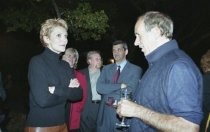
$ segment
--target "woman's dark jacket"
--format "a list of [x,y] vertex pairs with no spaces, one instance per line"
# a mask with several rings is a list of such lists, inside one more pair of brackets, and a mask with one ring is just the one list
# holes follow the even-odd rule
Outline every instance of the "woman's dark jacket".
[[[32,58],[29,64],[28,79],[30,87],[30,110],[26,122],[26,126],[37,127],[46,127],[58,125],[65,123],[65,106],[67,100],[74,101],[82,99],[82,92],[81,88],[68,88],[70,79],[74,77],[73,69],[70,69],[68,63],[65,62],[59,59],[59,54],[53,52],[47,48],[44,51],[44,52]],[[50,93],[48,87],[50,86],[55,86],[55,90],[53,94]]]

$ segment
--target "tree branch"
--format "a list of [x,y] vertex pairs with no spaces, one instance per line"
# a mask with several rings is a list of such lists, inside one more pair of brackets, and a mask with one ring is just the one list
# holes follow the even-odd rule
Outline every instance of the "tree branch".
[[56,0],[52,0],[52,3],[56,12],[58,18],[61,18],[61,15],[57,5],[55,1]]

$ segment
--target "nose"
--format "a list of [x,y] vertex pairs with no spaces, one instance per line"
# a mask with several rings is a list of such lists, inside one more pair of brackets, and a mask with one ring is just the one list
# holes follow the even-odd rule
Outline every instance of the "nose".
[[140,44],[140,42],[137,36],[134,43],[135,46],[139,46]]
[[113,50],[113,54],[117,54],[118,52],[118,50]]
[[67,43],[68,41],[69,40],[65,37],[62,37],[61,40],[62,41]]

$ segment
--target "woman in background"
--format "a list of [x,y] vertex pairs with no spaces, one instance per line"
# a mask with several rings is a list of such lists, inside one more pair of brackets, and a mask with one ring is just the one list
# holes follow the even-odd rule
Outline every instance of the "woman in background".
[[[210,128],[208,128],[208,131],[207,128],[209,125],[208,119],[210,115],[210,50],[209,50],[202,56],[201,61],[201,68],[203,72],[203,107],[204,117],[201,127],[201,131],[204,132],[202,131],[209,132],[210,130]],[[204,130],[205,128],[206,130]]]
[[79,54],[77,50],[73,48],[70,48],[66,49],[65,53],[62,58],[64,61],[68,62],[70,67],[74,69],[74,72],[75,76],[78,80],[83,91],[83,97],[81,101],[72,103],[71,101],[70,104],[67,110],[67,119],[68,125],[67,123],[70,132],[79,132],[80,130],[80,116],[83,109],[84,105],[85,102],[87,97],[86,93],[86,89],[87,87],[85,75],[80,72],[81,71],[76,70],[79,57]]

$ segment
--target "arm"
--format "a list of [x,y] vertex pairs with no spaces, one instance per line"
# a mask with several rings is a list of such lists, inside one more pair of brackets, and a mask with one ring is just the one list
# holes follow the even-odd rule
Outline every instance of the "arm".
[[[81,94],[82,96],[82,91],[80,87],[78,86],[81,84],[79,84],[77,79],[75,78],[73,79],[71,79],[70,82],[69,86],[66,90],[62,89],[57,89],[55,88],[60,86],[59,85],[55,86],[57,85],[53,86],[55,85],[51,86],[48,86],[49,92],[54,95],[56,95],[60,97],[64,97],[69,100],[72,101],[78,101],[82,98]],[[61,86],[60,88],[62,88]],[[74,84],[75,83],[77,84]]]
[[[126,70],[124,74],[123,72],[123,76],[125,76],[125,79],[121,80],[122,82],[119,83],[125,84],[131,88],[132,88],[132,92],[136,92],[135,91],[138,86],[139,81],[141,77],[142,72],[141,68],[140,68],[136,66],[131,67],[131,66],[125,69]],[[123,88],[122,85],[121,88]]]
[[177,117],[173,115],[168,115],[159,113],[146,108],[133,102],[126,100],[122,100],[119,104],[117,109],[117,113],[121,116],[130,117],[135,117],[140,119],[145,122],[145,123],[154,127],[161,131],[168,132],[199,132],[199,125],[193,123],[181,117]]
[[161,131],[180,132],[198,132],[199,130],[199,124],[202,116],[201,107],[201,100],[200,96],[201,86],[199,83],[199,75],[200,74],[196,75],[195,74],[191,68],[186,65],[182,63],[180,63],[173,66],[169,74],[169,79],[165,82],[167,82],[166,87],[166,94],[171,112],[170,111],[171,114],[160,113],[151,109],[145,108],[144,106],[136,104],[135,103],[123,100],[119,107],[117,111],[121,116],[135,117],[140,119],[147,124],[152,126]]
[[[68,67],[69,68],[65,68],[65,67],[63,68],[66,73],[69,73],[66,76],[67,76],[67,80],[62,80],[62,84],[59,83],[56,85],[54,87],[55,92],[51,93],[58,96],[61,97],[68,99],[70,101],[78,101],[82,99],[82,92],[83,92],[80,86],[79,80],[74,76],[74,71]],[[69,78],[70,80],[70,81],[68,80]],[[62,75],[64,76],[66,75]]]
[[119,80],[119,83],[116,84],[112,83],[112,76],[108,75],[108,68],[104,68],[97,82],[97,91],[101,94],[108,94],[121,89],[122,88],[126,88],[126,86],[128,86],[132,88],[132,91],[135,91],[136,87],[137,88],[140,77],[142,73],[142,71],[139,67],[131,65],[130,65],[124,69],[122,70],[125,70],[121,75],[122,80]]
[[59,98],[56,96],[55,96],[48,91],[48,88],[50,85],[47,79],[48,79],[48,77],[44,68],[43,68],[44,66],[42,62],[40,60],[36,59],[32,59],[29,65],[28,78],[29,83],[30,87],[30,91],[31,95],[35,101],[37,105],[39,105],[41,107],[48,107],[53,106],[59,104],[65,100],[64,98]]
[[121,89],[121,83],[112,83],[112,74],[110,75],[107,74],[111,72],[109,72],[109,67],[107,67],[105,66],[102,70],[97,82],[96,86],[98,93],[103,94],[108,94]]
[[[62,67],[62,71],[60,71],[60,77],[58,78],[57,79],[55,75],[54,78],[49,81],[54,82],[52,88],[49,87],[49,92],[52,94],[61,98],[65,98],[66,100],[73,101],[77,101],[81,100],[82,96],[82,90],[80,86],[80,84],[78,80],[75,76],[74,69],[70,68],[68,63],[66,61],[62,61],[61,59]],[[58,79],[61,78],[63,79]]]
[[62,90],[62,93],[59,94],[61,98],[63,96],[64,97],[70,101],[80,101],[82,98],[83,92],[81,88],[79,87],[77,88],[66,88],[66,90]]

